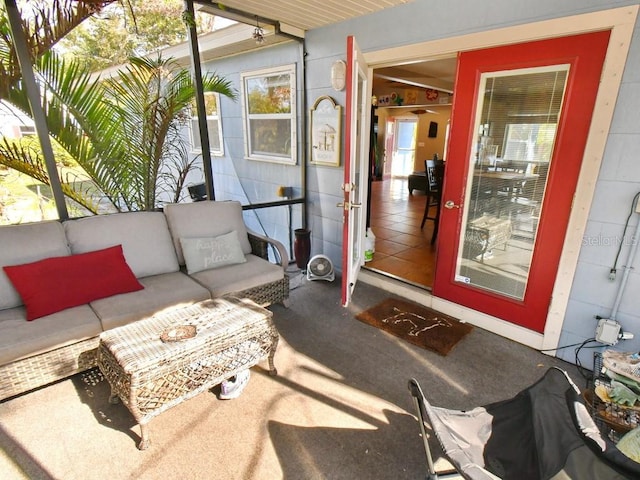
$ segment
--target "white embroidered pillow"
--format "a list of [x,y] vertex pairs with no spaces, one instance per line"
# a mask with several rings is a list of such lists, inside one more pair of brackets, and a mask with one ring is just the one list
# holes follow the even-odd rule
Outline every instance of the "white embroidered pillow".
[[227,265],[245,263],[246,259],[242,250],[236,231],[234,230],[229,233],[215,237],[206,237],[180,238],[182,248],[188,273],[192,274],[200,271],[217,268]]

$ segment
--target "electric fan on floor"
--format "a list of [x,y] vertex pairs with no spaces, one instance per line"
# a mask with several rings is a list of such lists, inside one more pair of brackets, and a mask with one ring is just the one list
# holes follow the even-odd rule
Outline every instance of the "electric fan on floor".
[[318,280],[333,281],[335,277],[332,261],[327,256],[319,254],[312,257],[308,263],[307,268],[307,280]]

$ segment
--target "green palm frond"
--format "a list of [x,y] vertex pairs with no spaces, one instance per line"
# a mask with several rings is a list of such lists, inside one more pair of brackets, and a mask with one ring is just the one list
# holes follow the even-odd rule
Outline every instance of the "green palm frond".
[[[50,179],[44,167],[44,161],[39,150],[35,148],[28,142],[11,142],[3,138],[0,142],[0,164],[4,165],[30,177],[46,185],[50,185]],[[81,190],[77,187],[78,183],[67,178],[61,178],[61,187],[65,196],[73,200],[90,211],[97,212],[98,206],[93,200],[92,196]]]
[[[49,50],[62,38],[86,19],[100,11],[107,5],[119,0],[89,1],[65,0],[54,0],[44,3],[30,2],[31,11],[29,15],[22,15],[22,27],[30,55],[33,62]],[[11,35],[8,21],[3,3],[0,9],[0,99],[4,99],[9,88],[15,85],[20,81],[21,75]]]
[[[188,171],[194,167],[194,161],[190,159],[181,130],[184,126],[184,113],[191,105],[195,92],[190,72],[171,59],[148,59],[136,58],[115,78],[101,82],[92,78],[89,71],[76,62],[64,60],[52,52],[46,52],[35,65],[36,77],[42,88],[42,105],[51,137],[86,173],[92,183],[91,192],[77,190],[79,182],[62,178],[64,193],[95,213],[99,203],[95,198],[106,199],[118,210],[150,210],[157,207],[157,197],[159,193],[173,192],[176,199]],[[29,175],[43,182],[48,181],[41,161],[24,150],[7,148],[0,155],[0,163]],[[229,83],[212,73],[203,78],[204,91],[214,91],[234,99],[238,96]],[[28,115],[29,109],[26,93],[18,83],[8,89],[8,101]]]
[[48,51],[62,38],[87,18],[99,12],[107,5],[117,0],[91,1],[63,0],[54,0],[51,4],[37,5],[33,10],[33,17],[23,22],[29,26],[29,34],[26,39],[36,58]]
[[[173,59],[158,58],[132,58],[129,65],[115,78],[108,80],[106,87],[110,101],[117,110],[124,130],[130,133],[127,149],[130,164],[134,167],[130,170],[132,185],[142,196],[138,198],[146,210],[156,206],[157,180],[169,155],[169,151],[178,140],[172,139],[171,132],[178,120],[191,103],[195,94],[195,88],[189,71],[184,69]],[[230,83],[214,75],[208,75],[204,82],[206,91],[216,91],[235,99],[237,94],[232,88]]]
[[[119,130],[108,104],[102,101],[104,93],[99,83],[91,80],[89,72],[76,63],[65,61],[52,52],[47,52],[36,65],[37,78],[43,88],[42,105],[45,114],[50,135],[85,171],[96,185],[100,185],[104,194],[118,209],[122,208],[119,203],[122,194],[119,184],[119,179],[110,174],[113,169],[102,168],[99,158],[117,156],[117,151],[121,143],[112,132]],[[11,88],[7,100],[27,115],[29,110],[26,92],[18,88]]]

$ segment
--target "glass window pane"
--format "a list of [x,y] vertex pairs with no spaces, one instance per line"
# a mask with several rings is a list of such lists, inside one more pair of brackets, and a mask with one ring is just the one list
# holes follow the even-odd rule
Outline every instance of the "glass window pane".
[[[221,131],[217,109],[217,100],[218,94],[208,91],[205,95],[205,105],[207,113],[207,124],[209,139],[210,151],[218,154],[222,154]],[[192,117],[190,124],[191,146],[194,151],[201,151],[202,148],[196,109],[194,100],[191,106],[191,113]]]
[[264,154],[290,157],[291,153],[291,121],[288,119],[254,119],[249,121],[251,137],[251,154]]
[[[218,101],[218,94],[214,92],[204,92],[203,96],[205,105],[205,111],[207,116],[218,116],[218,109],[217,105]],[[192,99],[190,106],[190,113],[191,117],[197,117],[197,111],[196,100]]]
[[218,125],[218,119],[208,119],[207,123],[209,135],[210,149],[211,151],[220,152],[221,148]]
[[456,280],[515,299],[523,300],[529,274],[544,196],[564,95],[568,70],[566,65],[482,74],[475,130],[476,146],[468,163],[468,181],[463,221],[465,235],[461,236]]
[[192,146],[193,150],[201,150],[201,140],[198,121],[196,118],[191,120],[190,130],[191,134]]
[[269,161],[280,163],[296,164],[297,156],[296,139],[295,92],[295,64],[251,72],[242,73],[243,120],[245,128],[245,154],[250,160]]
[[207,116],[217,115],[218,111],[217,104],[217,95],[213,92],[205,92],[204,95],[205,109]]
[[415,141],[416,123],[412,121],[402,121],[402,120],[398,122],[398,149],[407,149],[414,150]]
[[246,81],[249,114],[272,114],[276,113],[285,114],[291,113],[291,82],[289,73],[280,75],[253,78],[248,78]]

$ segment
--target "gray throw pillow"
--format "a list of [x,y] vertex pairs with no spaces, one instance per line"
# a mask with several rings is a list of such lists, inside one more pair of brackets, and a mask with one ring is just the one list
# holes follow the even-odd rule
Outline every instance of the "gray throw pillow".
[[242,250],[236,231],[234,230],[229,233],[215,237],[204,237],[180,238],[188,274],[192,274],[204,270],[212,269],[227,265],[245,263],[246,259]]

